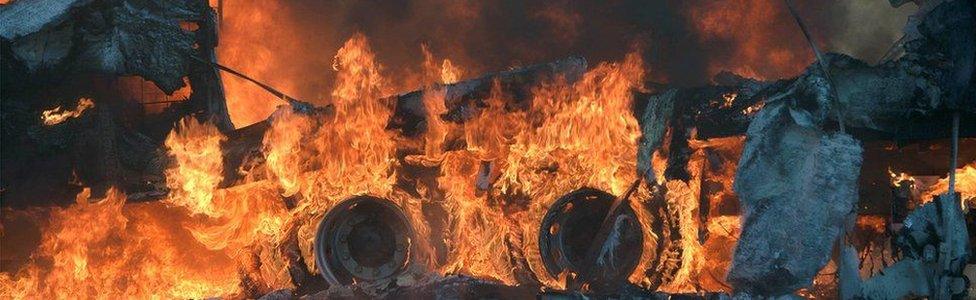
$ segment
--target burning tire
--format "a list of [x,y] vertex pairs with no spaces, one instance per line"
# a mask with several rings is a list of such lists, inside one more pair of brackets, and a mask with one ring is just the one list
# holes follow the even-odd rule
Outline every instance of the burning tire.
[[414,233],[409,221],[398,206],[388,200],[370,196],[357,196],[342,202],[329,211],[319,226],[315,242],[316,264],[325,279],[332,285],[347,285],[356,282],[373,282],[391,278],[402,272],[409,263]]
[[[582,188],[559,198],[549,209],[542,221],[538,237],[542,261],[548,274],[557,279],[561,273],[569,271],[581,275],[580,267],[584,264],[591,242],[594,238],[615,197],[603,191],[591,188]],[[641,225],[631,207],[626,207],[614,222],[613,246],[607,248],[604,263],[598,264],[596,272],[589,272],[592,276],[586,281],[595,282],[625,282],[640,262],[643,238]]]

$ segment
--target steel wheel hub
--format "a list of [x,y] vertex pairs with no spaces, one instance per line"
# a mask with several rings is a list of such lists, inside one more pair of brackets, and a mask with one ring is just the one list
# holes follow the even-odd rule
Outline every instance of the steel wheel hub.
[[396,205],[387,200],[370,196],[358,196],[342,202],[332,209],[323,220],[319,227],[315,243],[316,263],[322,274],[329,283],[343,285],[355,282],[370,282],[390,278],[402,271],[408,263],[413,232],[408,219]]
[[[614,199],[613,195],[596,189],[582,188],[560,198],[550,207],[542,221],[539,233],[539,244],[543,263],[550,276],[557,277],[565,271],[581,274],[579,267],[583,266],[591,243],[595,236]],[[643,237],[641,227],[633,210],[629,207],[624,207],[624,211],[614,220],[615,232],[610,239],[614,239],[613,245],[604,252],[602,264],[597,264],[598,271],[589,273],[596,277],[588,280],[603,282],[625,280],[638,264],[641,256]]]

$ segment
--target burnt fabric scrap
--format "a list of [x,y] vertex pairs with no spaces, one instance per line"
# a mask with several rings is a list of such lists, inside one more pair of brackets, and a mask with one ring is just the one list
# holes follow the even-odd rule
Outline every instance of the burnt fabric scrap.
[[734,186],[743,207],[743,230],[735,251],[728,277],[736,292],[757,295],[784,295],[811,284],[814,276],[828,262],[835,241],[843,232],[846,224],[853,216],[858,193],[857,186],[862,160],[862,148],[858,141],[845,133],[827,133],[822,129],[831,107],[827,84],[821,75],[807,74],[803,80],[798,80],[787,92],[772,98],[749,126],[746,142],[736,175]]

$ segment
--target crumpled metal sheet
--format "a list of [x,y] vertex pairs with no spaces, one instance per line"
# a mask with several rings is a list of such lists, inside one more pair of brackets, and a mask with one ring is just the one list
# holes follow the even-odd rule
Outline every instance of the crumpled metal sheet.
[[4,6],[0,6],[0,37],[7,39],[12,39],[37,32],[48,25],[54,23],[58,23],[64,20],[69,13],[71,8],[78,6],[87,5],[92,0],[50,0],[48,1],[17,1]]
[[[184,86],[183,77],[189,73],[189,54],[193,52],[195,40],[194,33],[180,28],[180,21],[196,21],[202,17],[207,5],[206,1],[151,0],[147,1],[117,1],[110,4],[92,5],[92,1],[17,1],[0,9],[2,23],[0,36],[10,41],[13,57],[22,62],[30,73],[48,70],[60,70],[74,72],[89,72],[119,75],[138,75],[157,84],[162,91],[170,93]],[[78,55],[69,58],[73,53]]]
[[727,279],[739,293],[770,296],[787,294],[812,283],[812,279],[829,260],[834,243],[841,234],[854,213],[858,197],[858,181],[862,160],[862,147],[858,141],[843,133],[826,133],[817,126],[824,114],[811,114],[783,99],[768,103],[750,125],[734,185],[744,210],[742,231]]

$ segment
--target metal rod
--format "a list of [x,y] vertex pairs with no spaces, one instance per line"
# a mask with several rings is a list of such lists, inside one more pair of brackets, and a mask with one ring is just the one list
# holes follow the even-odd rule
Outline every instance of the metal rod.
[[193,59],[213,67],[231,74],[255,84],[277,97],[286,101],[294,108],[304,111],[313,111],[319,109],[314,105],[308,102],[302,101],[287,95],[280,91],[270,86],[233,69],[229,67],[227,67],[215,62],[203,59],[195,55],[189,55]]
[[812,50],[813,51],[818,64],[824,75],[829,85],[828,89],[836,107],[834,108],[841,133],[845,133],[845,127],[843,118],[841,114],[840,106],[841,104],[837,95],[834,83],[829,73],[829,70],[823,55],[814,42],[808,30],[790,0],[784,0],[787,6],[788,10],[795,20]]
[[191,56],[192,58],[203,63],[207,64],[236,76],[251,82],[255,84],[269,92],[279,98],[290,99],[294,100],[294,98],[290,97],[276,89],[268,85],[248,76],[233,69],[222,65],[218,63],[202,59],[196,56]]
[[[619,208],[629,204],[629,199],[638,188],[643,181],[645,176],[649,176],[653,171],[653,167],[649,166],[648,170],[643,174],[639,175],[637,179],[632,183],[624,193],[614,199],[607,213],[602,220],[596,235],[591,241],[583,261],[581,268],[579,269],[580,275],[589,275],[595,273],[594,269],[600,256],[600,250],[606,242],[613,225],[613,217],[616,215]],[[567,281],[567,287],[573,290],[577,289],[588,280],[592,278],[583,277],[581,281],[576,284],[570,284]]]
[[949,177],[948,193],[954,196],[955,190],[956,175],[955,177],[958,155],[958,147],[959,125],[959,112],[957,111],[953,113],[952,121],[951,152],[950,170]]

